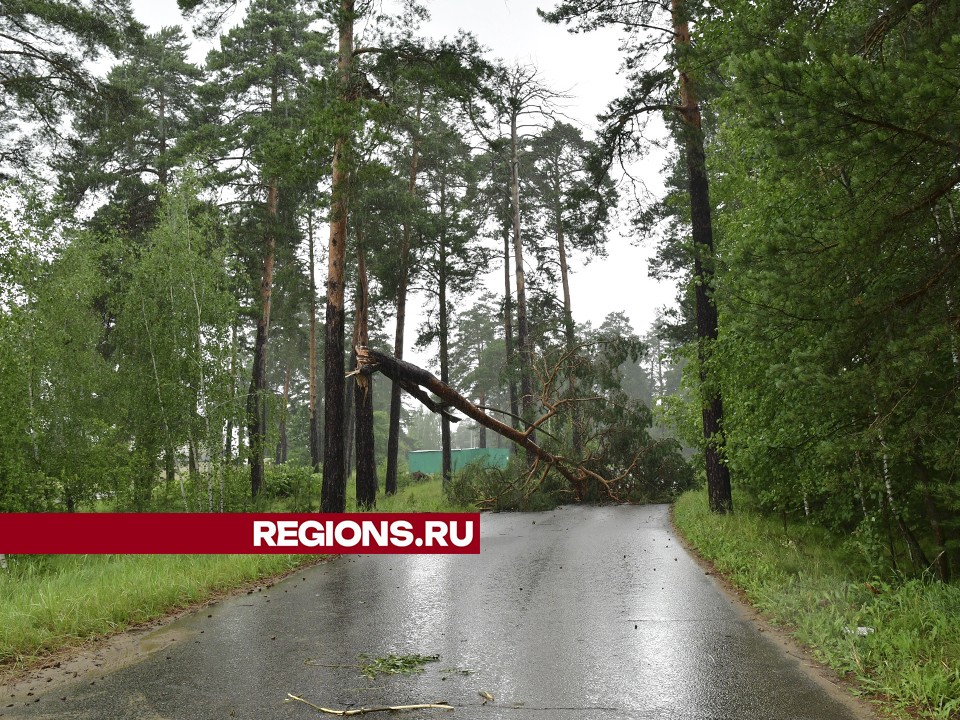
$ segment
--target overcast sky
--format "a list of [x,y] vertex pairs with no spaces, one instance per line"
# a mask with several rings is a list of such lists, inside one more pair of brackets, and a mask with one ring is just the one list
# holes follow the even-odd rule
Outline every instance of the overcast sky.
[[[564,113],[581,125],[588,136],[592,134],[596,114],[623,90],[624,84],[617,71],[620,63],[617,33],[609,30],[574,36],[562,28],[544,23],[536,14],[538,4],[546,9],[553,6],[549,0],[427,0],[433,18],[421,31],[434,37],[453,36],[460,28],[470,31],[497,57],[510,61],[536,64],[547,85],[571,95],[564,103]],[[608,258],[585,264],[575,254],[571,261],[574,271],[571,281],[572,309],[577,322],[591,321],[597,326],[609,312],[624,310],[640,334],[649,328],[658,306],[672,304],[675,293],[674,285],[655,282],[647,277],[647,259],[654,252],[650,241],[637,246],[636,239],[624,237],[622,230],[614,230],[610,237]],[[133,0],[133,7],[139,19],[154,30],[166,25],[185,25],[174,0]],[[653,189],[659,189],[660,160],[651,160],[637,171]],[[198,45],[192,59],[201,63],[209,44]],[[502,269],[491,277],[492,288],[502,291]]]

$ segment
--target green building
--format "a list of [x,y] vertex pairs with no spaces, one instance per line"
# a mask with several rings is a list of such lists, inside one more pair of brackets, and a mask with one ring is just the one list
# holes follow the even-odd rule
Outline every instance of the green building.
[[[473,462],[482,461],[489,467],[503,468],[507,467],[511,450],[507,448],[471,448],[469,449],[455,449],[451,450],[452,460],[452,470],[458,470]],[[418,472],[426,474],[440,474],[442,470],[442,452],[438,450],[409,451],[407,458],[410,473]]]

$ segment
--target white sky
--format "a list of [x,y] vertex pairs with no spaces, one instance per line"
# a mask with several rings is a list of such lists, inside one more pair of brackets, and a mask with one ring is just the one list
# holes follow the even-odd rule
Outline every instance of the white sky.
[[[552,0],[427,0],[432,19],[421,31],[434,37],[452,36],[461,28],[470,31],[496,56],[508,61],[536,64],[547,85],[571,95],[564,103],[563,112],[582,126],[588,136],[592,135],[596,114],[623,90],[624,83],[617,73],[620,62],[617,33],[609,30],[574,36],[561,27],[545,24],[536,14],[536,7],[552,8]],[[577,322],[591,321],[597,326],[609,312],[625,311],[638,333],[644,333],[653,322],[656,307],[673,304],[675,289],[672,283],[659,283],[647,277],[647,259],[653,252],[653,241],[644,241],[639,248],[619,230],[613,229],[608,246],[609,258],[585,264],[575,253],[572,259],[571,295],[573,312]],[[133,0],[132,4],[138,19],[156,30],[165,25],[188,25],[181,16],[174,0]],[[661,189],[658,173],[662,163],[657,155],[635,171],[656,193]],[[502,293],[502,268],[491,273],[490,287]],[[193,60],[201,63],[209,43],[196,48]],[[414,315],[423,302],[411,297],[407,311]],[[404,355],[414,362],[426,362],[426,357],[413,355],[408,347]],[[412,325],[406,334],[409,339],[416,335]],[[318,278],[322,278],[326,267],[318,267]]]

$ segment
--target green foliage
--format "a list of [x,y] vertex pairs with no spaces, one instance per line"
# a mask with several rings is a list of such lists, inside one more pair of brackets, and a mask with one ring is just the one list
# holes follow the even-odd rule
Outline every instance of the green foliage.
[[550,475],[542,483],[538,477],[530,478],[526,464],[514,454],[506,469],[488,467],[482,462],[471,463],[455,473],[443,489],[447,497],[454,505],[499,511],[537,511],[553,509],[569,498],[569,490],[565,489],[558,476]]
[[267,498],[278,499],[286,499],[290,504],[290,510],[294,512],[302,512],[310,507],[311,502],[315,502],[319,495],[319,474],[313,474],[309,465],[297,465],[290,463],[279,465],[271,464],[266,467],[266,474],[264,484],[264,492]]
[[[148,247],[141,251],[131,272],[127,291],[119,303],[115,340],[119,383],[114,396],[120,407],[126,409],[126,426],[134,436],[133,454],[140,472],[134,480],[132,503],[135,508],[146,503],[159,469],[156,462],[161,452],[170,455],[185,444],[193,444],[198,452],[212,459],[220,455],[221,429],[230,411],[229,392],[230,325],[237,309],[229,289],[225,251],[215,230],[216,214],[196,201],[187,183],[165,199],[157,228],[148,235]],[[130,252],[121,245],[121,252]]]
[[[910,715],[946,719],[956,716],[960,694],[960,628],[954,620],[960,612],[960,587],[936,582],[931,577],[908,580],[891,576],[879,578],[853,542],[815,526],[765,517],[752,509],[746,496],[736,498],[737,516],[718,516],[709,512],[704,493],[685,493],[673,509],[676,525],[697,550],[746,593],[751,602],[777,622],[785,626],[822,661],[851,678],[866,692],[886,697]],[[861,635],[856,628],[871,628]]]
[[358,657],[360,672],[365,676],[372,679],[380,675],[411,674],[422,673],[425,665],[431,662],[437,662],[440,658],[439,654],[426,656],[420,654],[398,655],[392,653],[385,656],[373,658],[362,654]]
[[[5,510],[75,509],[98,498],[110,498],[117,509],[147,506],[160,471],[160,456],[192,443],[197,454],[218,457],[226,394],[227,328],[237,309],[227,287],[224,255],[213,230],[214,213],[195,199],[187,183],[164,200],[156,228],[137,246],[123,238],[80,231],[58,219],[55,208],[36,200],[18,219],[19,288],[10,295],[0,321],[7,356],[2,375],[3,418],[16,427],[0,449],[0,506]],[[122,266],[123,272],[108,280],[102,273],[105,266]],[[217,473],[214,461],[205,477]]]
[[[693,485],[693,472],[681,453],[681,445],[672,438],[655,439],[651,434],[653,414],[647,404],[629,397],[624,387],[625,372],[632,368],[636,369],[638,361],[646,350],[623,313],[611,313],[598,329],[585,328],[585,345],[579,354],[565,361],[571,363],[577,385],[577,414],[567,411],[580,426],[581,435],[587,443],[584,467],[613,483],[611,489],[620,500],[639,502],[660,502],[669,500]],[[581,499],[609,501],[609,494],[602,488],[594,484]]]
[[[83,103],[73,124],[76,135],[70,142],[70,151],[56,163],[60,174],[60,189],[73,204],[79,204],[87,193],[106,189],[110,191],[111,203],[106,212],[123,217],[123,224],[132,234],[140,235],[155,224],[159,189],[165,189],[172,178],[172,172],[178,161],[182,161],[181,140],[195,126],[202,70],[186,60],[190,43],[180,27],[166,27],[156,33],[147,35],[108,73],[106,82],[112,96],[108,103]],[[106,220],[102,208],[99,216]]]
[[5,109],[0,121],[0,177],[5,177],[10,168],[22,169],[35,163],[37,144],[31,131],[39,129],[42,139],[56,139],[61,130],[60,119],[68,103],[81,98],[91,103],[103,100],[100,83],[90,72],[88,62],[110,51],[119,53],[130,40],[136,39],[141,29],[133,19],[128,0],[8,0],[0,17],[0,35],[2,42],[0,57],[0,104]]
[[[958,452],[953,439],[960,433],[957,298],[956,168],[945,144],[956,143],[955,127],[944,119],[957,111],[957,9],[916,7],[913,14],[856,0],[846,0],[818,17],[810,33],[812,9],[764,2],[744,13],[735,2],[703,26],[703,57],[714,57],[726,77],[734,78],[715,102],[718,126],[711,147],[723,271],[718,290],[722,329],[714,360],[727,398],[727,454],[734,475],[768,511],[805,512],[828,527],[858,532],[877,567],[885,563],[920,574],[933,562],[945,580],[958,566]],[[881,539],[880,527],[908,543],[918,535],[927,560],[913,548],[910,561]],[[745,41],[774,35],[769,46]]]

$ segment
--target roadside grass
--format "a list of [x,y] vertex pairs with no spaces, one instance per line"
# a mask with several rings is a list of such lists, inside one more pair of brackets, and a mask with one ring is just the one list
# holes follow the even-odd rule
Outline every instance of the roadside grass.
[[[9,569],[0,573],[0,670],[20,670],[35,666],[52,653],[147,622],[257,580],[278,575],[318,560],[316,555],[24,555],[8,556]],[[404,482],[395,495],[388,497],[381,492],[377,500],[377,512],[455,512],[472,510],[449,503],[438,477],[420,482]],[[293,508],[290,498],[267,499],[250,510],[265,512],[305,511],[302,505]],[[347,511],[356,511],[355,483],[348,483]]]
[[[431,477],[421,481],[401,481],[396,494],[388,496],[383,492],[382,482],[377,496],[375,512],[477,512],[476,508],[455,503],[449,500],[444,491],[441,478]],[[355,483],[352,476],[347,488],[347,512],[357,512]]]
[[47,555],[47,556],[10,556],[8,572],[0,572],[0,666],[15,669],[30,667],[52,652],[79,645],[95,637],[106,636],[211,598],[220,593],[262,578],[276,576],[317,560],[315,555]]
[[904,715],[953,720],[960,718],[960,586],[930,580],[877,578],[850,542],[816,527],[764,517],[735,503],[736,513],[722,517],[709,512],[705,492],[693,490],[681,496],[674,506],[674,524],[695,549],[746,594],[750,602],[775,622],[786,627],[799,642],[809,647],[817,658],[848,679],[855,679],[860,692],[875,695],[883,705]]

